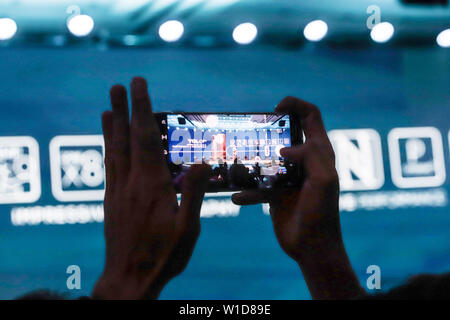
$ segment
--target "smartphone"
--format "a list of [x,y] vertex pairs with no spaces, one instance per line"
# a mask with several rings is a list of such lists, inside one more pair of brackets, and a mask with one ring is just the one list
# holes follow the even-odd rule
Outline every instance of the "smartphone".
[[292,116],[272,113],[176,113],[156,113],[155,116],[160,128],[162,139],[164,156],[171,174],[174,185],[177,192],[181,192],[182,182],[191,165],[198,163],[206,163],[212,167],[212,174],[209,180],[207,192],[217,192],[238,191],[248,189],[265,189],[297,186],[300,182],[300,170],[296,164],[286,161],[280,154],[280,149],[302,143],[303,135],[299,125]]

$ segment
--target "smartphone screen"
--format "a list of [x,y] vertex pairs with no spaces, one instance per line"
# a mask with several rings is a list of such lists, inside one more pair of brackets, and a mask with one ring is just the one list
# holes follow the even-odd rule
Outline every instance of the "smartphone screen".
[[293,164],[288,163],[281,157],[280,152],[282,148],[291,146],[294,138],[290,116],[265,113],[238,114],[234,113],[227,114],[195,113],[167,113],[158,115],[161,125],[164,147],[164,151],[177,191],[181,190],[181,183],[190,166],[195,163],[206,163],[212,167],[212,175],[209,182],[208,192],[231,191],[247,189],[265,189],[285,185],[293,184],[294,173],[295,169]]

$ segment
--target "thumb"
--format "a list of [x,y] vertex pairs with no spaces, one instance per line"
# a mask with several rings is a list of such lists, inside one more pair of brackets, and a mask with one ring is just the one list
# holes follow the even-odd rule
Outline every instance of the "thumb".
[[199,221],[201,207],[208,184],[208,180],[212,173],[211,167],[206,164],[194,164],[186,175],[183,180],[180,208],[180,213],[185,221],[189,223],[190,222]]
[[281,149],[280,152],[281,156],[291,161],[299,164],[303,163],[305,158],[307,154],[305,149],[307,148],[307,144],[300,144],[302,145],[298,145],[291,147],[286,147]]

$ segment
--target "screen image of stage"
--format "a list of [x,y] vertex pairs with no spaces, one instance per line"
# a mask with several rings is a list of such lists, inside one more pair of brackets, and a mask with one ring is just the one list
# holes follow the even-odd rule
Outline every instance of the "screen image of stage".
[[258,162],[268,164],[274,163],[279,164],[281,156],[279,150],[284,147],[289,147],[291,143],[289,116],[282,116],[262,114],[258,115],[233,114],[225,115],[207,114],[189,115],[167,115],[170,160],[174,163],[196,163],[206,161],[210,164],[217,164],[221,162],[233,162],[235,159],[244,163],[254,164]]
[[210,180],[210,190],[238,190],[242,188],[269,188],[277,183],[281,184],[284,176],[291,172],[292,165],[286,164],[280,154],[280,149],[291,146],[291,139],[290,120],[288,115],[258,114],[249,115],[245,114],[168,114],[167,119],[167,129],[168,151],[171,171],[176,188],[181,190],[182,177],[186,174],[193,163],[207,163],[213,168]]

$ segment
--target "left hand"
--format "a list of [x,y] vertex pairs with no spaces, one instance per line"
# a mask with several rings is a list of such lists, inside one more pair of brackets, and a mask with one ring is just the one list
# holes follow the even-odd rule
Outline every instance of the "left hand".
[[106,187],[104,205],[105,220],[104,225],[106,244],[106,261],[104,270],[93,291],[93,297],[101,299],[128,299],[157,298],[166,283],[184,270],[191,256],[200,231],[200,211],[211,168],[207,165],[194,165],[184,179],[181,202],[179,206],[168,168],[163,157],[160,131],[152,112],[146,81],[142,78],[134,78],[131,84],[132,115],[130,126],[129,119],[126,89],[121,85],[114,86],[111,90],[112,111],[105,111],[102,116],[102,123],[105,145]]

